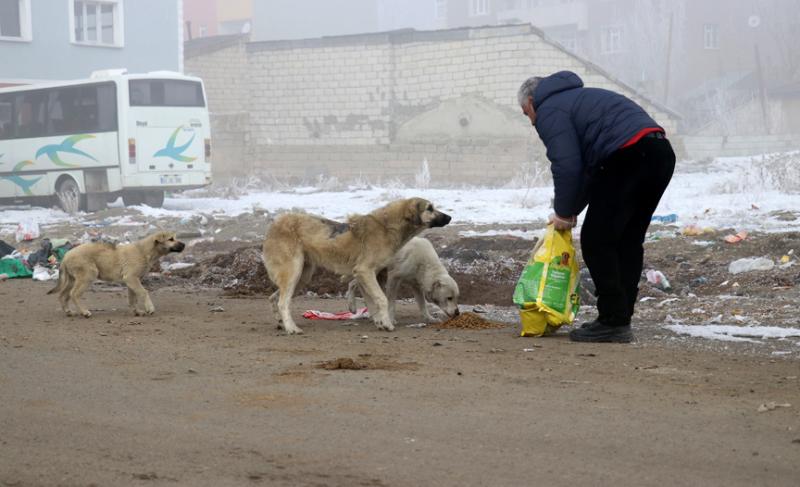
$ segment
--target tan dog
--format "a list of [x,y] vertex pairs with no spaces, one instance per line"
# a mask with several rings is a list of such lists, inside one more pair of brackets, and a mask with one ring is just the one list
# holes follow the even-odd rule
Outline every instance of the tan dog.
[[[158,259],[171,252],[181,252],[186,245],[176,239],[175,232],[158,232],[131,244],[119,245],[108,243],[91,243],[79,245],[66,254],[60,266],[59,279],[58,284],[48,294],[59,292],[59,300],[64,311],[69,317],[73,314],[69,306],[70,299],[81,315],[88,318],[92,313],[83,306],[80,300],[83,293],[92,282],[97,279],[108,281],[125,283],[128,289],[129,306],[135,315],[152,314],[155,310],[148,293],[141,284],[141,279]],[[144,311],[139,307],[143,303]]]
[[279,289],[269,298],[281,326],[289,334],[303,333],[290,316],[290,303],[295,291],[308,283],[318,265],[341,276],[356,277],[376,325],[379,329],[394,330],[388,310],[388,301],[377,281],[376,273],[387,266],[399,249],[426,228],[446,226],[452,218],[434,209],[430,202],[421,198],[412,198],[393,202],[368,214],[351,216],[346,224],[303,213],[291,213],[280,216],[269,228],[263,246],[263,260],[270,279]]
[[[423,319],[427,322],[434,322],[435,318],[428,312],[427,301],[434,302],[449,318],[459,315],[458,303],[459,291],[457,283],[449,274],[439,258],[433,246],[429,240],[419,237],[414,237],[398,251],[387,269],[386,294],[388,301],[390,317],[395,324],[395,303],[399,289],[402,284],[408,285],[412,290]],[[351,312],[356,312],[356,293],[359,283],[355,280],[351,280],[347,292],[348,307]]]

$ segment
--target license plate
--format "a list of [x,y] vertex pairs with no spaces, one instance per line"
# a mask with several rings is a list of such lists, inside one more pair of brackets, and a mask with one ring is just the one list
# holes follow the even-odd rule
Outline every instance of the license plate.
[[160,181],[162,185],[178,184],[182,184],[182,179],[181,175],[161,175],[160,177]]

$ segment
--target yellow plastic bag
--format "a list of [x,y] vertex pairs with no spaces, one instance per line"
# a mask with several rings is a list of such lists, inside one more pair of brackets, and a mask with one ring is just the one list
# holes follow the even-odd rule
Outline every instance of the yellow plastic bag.
[[544,236],[533,250],[531,257],[521,275],[515,288],[513,300],[520,308],[520,316],[522,324],[521,336],[544,336],[552,333],[562,325],[572,323],[579,308],[579,272],[570,230],[556,231],[551,223],[547,228]]

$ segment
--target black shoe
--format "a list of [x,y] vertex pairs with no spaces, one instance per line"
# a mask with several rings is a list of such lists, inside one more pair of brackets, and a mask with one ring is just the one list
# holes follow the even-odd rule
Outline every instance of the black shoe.
[[579,328],[570,331],[569,336],[572,341],[581,342],[629,343],[633,340],[633,336],[630,325],[611,326],[598,321],[585,323]]

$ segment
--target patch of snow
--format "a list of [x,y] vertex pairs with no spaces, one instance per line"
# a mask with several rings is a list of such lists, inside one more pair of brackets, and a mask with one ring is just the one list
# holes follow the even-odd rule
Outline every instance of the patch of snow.
[[791,337],[800,337],[800,328],[787,328],[771,326],[746,326],[724,325],[694,325],[676,324],[672,324],[664,325],[664,327],[680,335],[684,335],[715,340],[726,341],[759,343],[753,338],[768,339],[783,339]]

